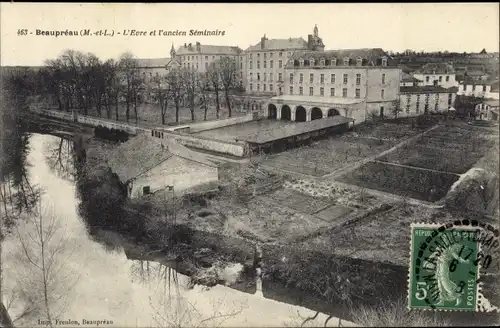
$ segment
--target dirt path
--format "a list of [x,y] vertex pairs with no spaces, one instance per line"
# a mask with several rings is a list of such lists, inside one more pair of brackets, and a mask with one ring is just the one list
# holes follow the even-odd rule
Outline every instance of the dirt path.
[[380,163],[387,165],[397,166],[407,168],[413,169],[426,171],[444,174],[450,174],[459,176],[459,174],[451,172],[448,172],[437,170],[425,168],[412,166],[408,165],[401,164],[389,162],[376,160],[371,161],[373,162]]

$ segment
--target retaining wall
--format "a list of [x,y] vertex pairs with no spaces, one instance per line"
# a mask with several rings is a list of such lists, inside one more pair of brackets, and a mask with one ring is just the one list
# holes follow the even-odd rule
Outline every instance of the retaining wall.
[[248,122],[254,120],[254,117],[252,113],[243,116],[230,118],[203,122],[183,125],[182,126],[167,128],[167,130],[179,132],[187,132],[194,133],[209,130],[215,129],[237,124]]

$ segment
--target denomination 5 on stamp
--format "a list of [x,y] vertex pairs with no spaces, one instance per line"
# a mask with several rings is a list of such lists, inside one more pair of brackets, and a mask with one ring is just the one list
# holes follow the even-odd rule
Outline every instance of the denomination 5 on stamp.
[[498,230],[484,228],[477,225],[471,225],[469,221],[464,220],[466,224],[460,221],[444,225],[430,224],[413,224],[411,228],[411,241],[408,294],[408,308],[415,309],[474,311],[489,311],[497,308],[493,306],[481,295],[480,280],[481,269],[488,269],[493,262],[492,251],[499,249],[498,237]]

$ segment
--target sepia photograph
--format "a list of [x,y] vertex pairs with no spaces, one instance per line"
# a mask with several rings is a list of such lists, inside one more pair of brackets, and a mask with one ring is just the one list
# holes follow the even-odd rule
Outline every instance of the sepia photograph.
[[31,3],[2,2],[0,11],[0,328],[50,327],[165,327],[463,327],[500,325],[500,185],[499,150],[500,4],[492,3]]

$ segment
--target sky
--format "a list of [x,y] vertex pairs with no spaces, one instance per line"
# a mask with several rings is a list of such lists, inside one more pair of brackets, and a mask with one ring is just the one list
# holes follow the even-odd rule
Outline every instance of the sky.
[[[139,58],[155,58],[168,57],[172,44],[177,48],[185,43],[195,43],[238,46],[243,49],[258,43],[264,34],[270,39],[277,38],[302,37],[306,40],[316,24],[327,49],[343,49],[380,47],[387,51],[403,51],[407,49],[422,51],[479,52],[484,48],[489,52],[499,52],[499,3],[385,3],[371,4],[367,3],[349,4],[344,3],[236,4],[195,4],[191,3],[173,4],[120,3],[110,4],[88,3],[82,4],[60,3],[11,3],[1,2],[0,7],[0,64],[4,66],[17,65],[42,65],[46,59],[57,58],[66,48],[94,53],[102,59],[117,58],[124,52],[129,51]],[[115,31],[115,36],[55,36],[36,35],[36,29],[45,31],[89,29],[93,32],[101,30]],[[192,29],[225,31],[224,36],[150,36],[149,31],[160,30],[183,30],[188,32]],[[134,29],[147,32],[148,36],[123,36],[124,29]],[[27,30],[28,35],[18,35],[19,30]]]

